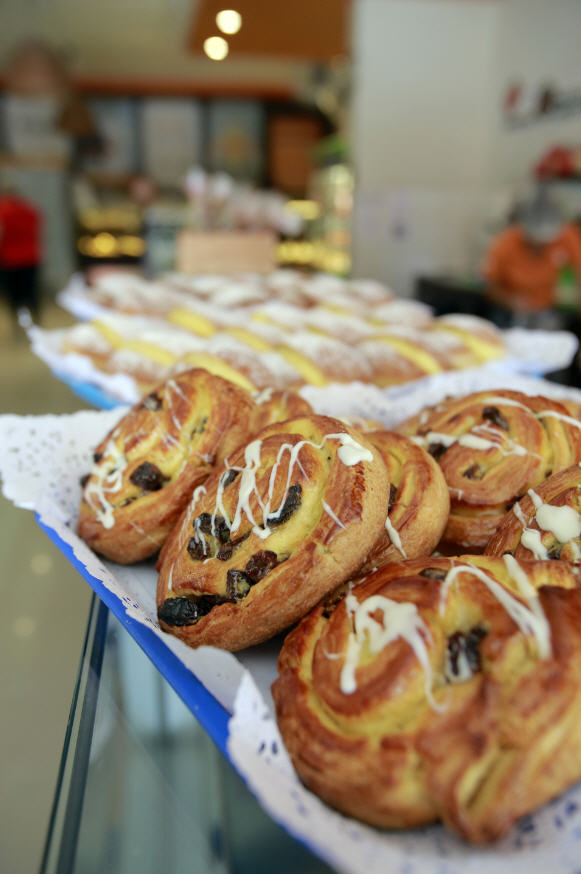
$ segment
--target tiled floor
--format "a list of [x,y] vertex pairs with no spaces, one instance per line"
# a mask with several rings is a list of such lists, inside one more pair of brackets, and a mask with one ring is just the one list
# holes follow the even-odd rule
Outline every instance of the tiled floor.
[[[36,524],[31,512],[17,509],[0,496],[0,558],[2,565],[0,580],[0,774],[0,871],[12,874],[32,874],[38,870],[52,801],[68,715],[85,628],[90,596],[89,587],[70,566]],[[38,414],[71,412],[84,406],[66,387],[53,378],[45,365],[32,356],[22,335],[16,337],[7,311],[0,307],[0,413]],[[67,315],[53,306],[43,313],[43,325],[50,326],[69,323]]]

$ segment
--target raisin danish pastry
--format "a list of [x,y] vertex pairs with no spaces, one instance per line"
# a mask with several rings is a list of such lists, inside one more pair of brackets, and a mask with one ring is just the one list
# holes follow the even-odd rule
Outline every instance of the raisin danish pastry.
[[519,392],[492,389],[445,401],[433,408],[423,411],[396,430],[409,435],[417,444],[427,449],[441,467],[450,492],[451,512],[442,542],[447,545],[477,551],[484,548],[507,510],[530,488],[535,488],[551,475],[581,460],[581,423],[572,417],[561,403],[542,397],[531,397]]
[[512,557],[463,556],[455,559],[425,558],[386,566],[351,589],[338,603],[319,604],[286,638],[279,659],[279,676],[272,688],[281,735],[299,776],[306,786],[342,812],[379,827],[406,828],[424,825],[440,819],[472,842],[485,843],[501,837],[519,817],[535,809],[581,778],[581,638],[581,597],[576,568],[565,562],[518,562]]
[[94,549],[108,558],[123,564],[133,563],[157,553],[191,497],[193,489],[205,480],[214,467],[253,433],[257,409],[250,395],[242,389],[206,371],[193,369],[186,371],[160,384],[130,411],[99,445],[95,451],[93,468],[84,483],[78,523],[78,534]]
[[253,395],[257,408],[256,430],[260,430],[268,425],[291,418],[312,414],[313,411],[309,403],[293,390],[276,390],[268,388]]
[[384,530],[361,569],[363,573],[376,569],[390,562],[428,555],[435,549],[440,540],[447,523],[450,509],[450,499],[445,479],[437,464],[427,452],[402,435],[383,430],[367,432],[367,438],[380,452],[388,471],[390,483],[388,514],[385,521]]
[[548,479],[525,496],[507,512],[485,550],[487,555],[500,555],[508,552],[519,559],[561,559],[577,563],[581,562],[581,467],[577,463]]
[[160,626],[192,646],[209,644],[233,651],[266,640],[306,614],[322,598],[357,570],[378,538],[386,519],[389,490],[388,473],[379,454],[366,439],[336,419],[310,415],[271,425],[230,456],[219,470],[194,492],[193,500],[160,553],[157,599]]

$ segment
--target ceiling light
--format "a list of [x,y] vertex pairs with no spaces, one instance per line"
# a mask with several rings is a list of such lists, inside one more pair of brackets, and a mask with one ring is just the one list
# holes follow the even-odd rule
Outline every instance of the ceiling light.
[[224,9],[217,13],[216,18],[216,22],[218,27],[222,32],[230,35],[235,34],[240,30],[242,23],[242,17],[238,11],[230,9]]
[[223,60],[228,54],[229,49],[227,41],[221,37],[217,36],[206,38],[203,45],[204,51],[209,58],[216,61]]

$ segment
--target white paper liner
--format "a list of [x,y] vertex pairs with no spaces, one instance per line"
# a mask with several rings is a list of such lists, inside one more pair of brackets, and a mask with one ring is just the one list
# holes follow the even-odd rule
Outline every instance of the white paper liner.
[[[352,383],[339,383],[323,388],[305,386],[301,391],[304,397],[312,403],[320,396],[326,401],[327,394],[334,395],[349,392],[351,386],[358,385],[358,391],[362,392],[360,406],[369,410],[370,402],[375,408],[377,398],[380,405],[386,396],[398,399],[404,395],[430,388],[435,380],[437,385],[441,379],[445,386],[449,380],[450,386],[470,384],[476,373],[540,374],[559,370],[568,366],[574,357],[578,344],[577,337],[567,332],[530,331],[521,329],[512,329],[506,333],[509,354],[506,358],[462,371],[450,371],[384,390],[370,384]],[[79,379],[97,386],[113,398],[126,403],[134,403],[142,394],[134,378],[122,373],[111,374],[100,370],[89,357],[78,354],[63,354],[60,350],[67,329],[48,331],[33,326],[28,332],[33,352],[48,365],[52,372],[61,378]],[[367,417],[378,418],[368,411]]]
[[124,403],[134,404],[142,395],[134,378],[127,374],[121,373],[110,374],[100,370],[89,357],[75,353],[62,353],[61,348],[67,329],[47,331],[34,326],[28,329],[28,334],[34,354],[48,365],[53,374],[60,378],[79,380],[99,387],[112,398]]
[[[76,513],[80,497],[79,477],[90,468],[92,451],[98,439],[125,413],[124,408],[106,412],[85,411],[68,416],[0,416],[0,471],[5,495],[19,506],[37,510],[41,520],[71,546],[77,559],[122,602],[128,614],[151,629],[232,714],[228,746],[232,760],[268,812],[338,870],[352,874],[384,874],[389,871],[410,874],[463,874],[467,871],[539,874],[548,870],[573,872],[579,869],[581,854],[581,784],[518,824],[504,841],[492,848],[472,848],[440,826],[406,832],[383,832],[350,820],[327,807],[300,784],[290,764],[272,716],[273,706],[269,687],[275,675],[280,638],[235,656],[207,646],[194,651],[159,630],[155,612],[156,573],[150,563],[125,568],[99,559],[75,534]],[[508,387],[546,396],[581,398],[581,393],[535,379],[510,377],[500,372],[444,374],[396,401],[373,391],[374,410],[362,409],[362,387],[356,386],[317,390],[317,411],[373,416],[391,425],[423,407],[452,392],[450,377],[455,377],[460,393],[485,388]]]

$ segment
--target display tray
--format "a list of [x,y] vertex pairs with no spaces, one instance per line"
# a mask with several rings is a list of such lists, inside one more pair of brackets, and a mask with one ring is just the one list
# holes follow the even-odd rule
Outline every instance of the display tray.
[[[105,401],[98,406],[107,408],[117,403],[135,403],[142,393],[135,379],[126,373],[109,373],[97,367],[90,357],[77,353],[62,353],[62,346],[67,328],[49,331],[33,326],[28,331],[32,352],[47,364],[57,378],[68,383],[78,395],[93,402],[87,395],[93,391]],[[578,341],[575,335],[566,331],[536,331],[514,328],[504,332],[507,350],[507,356],[464,371],[447,371],[437,376],[452,376],[459,373],[474,374],[482,371],[514,373],[538,376],[567,368],[572,362],[578,347]],[[424,387],[431,385],[432,377],[425,377],[414,381],[382,390],[369,383],[364,384],[367,392],[374,391],[382,398],[387,390],[394,398],[411,390],[422,391]]]
[[[234,655],[207,646],[194,651],[158,628],[155,607],[156,574],[152,562],[124,568],[97,557],[74,533],[80,493],[79,478],[88,470],[95,442],[123,415],[124,408],[102,412],[84,411],[68,416],[0,417],[0,467],[5,495],[17,505],[33,510],[40,525],[131,634],[224,752],[271,816],[338,871],[354,874],[396,872],[414,874],[458,874],[467,870],[479,872],[578,872],[581,852],[581,784],[517,824],[504,840],[487,849],[471,847],[440,826],[405,832],[376,830],[334,812],[300,784],[286,754],[274,719],[270,685],[276,674],[276,664],[281,638]],[[580,392],[535,379],[485,373],[469,378],[466,373],[434,377],[427,390],[408,391],[398,401],[369,398],[357,386],[316,392],[317,412],[332,414],[366,414],[390,426],[447,395],[488,388],[513,388],[536,394],[581,400]]]

